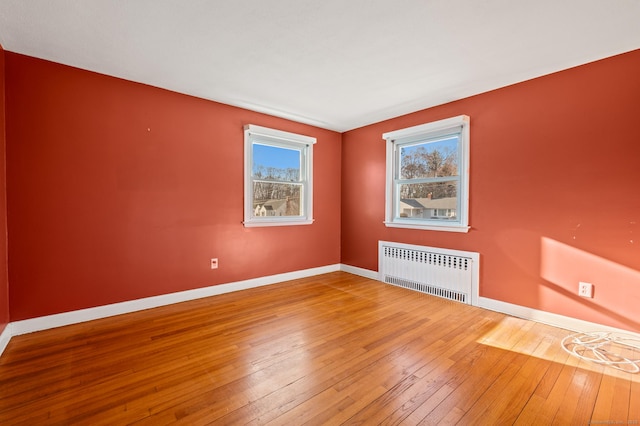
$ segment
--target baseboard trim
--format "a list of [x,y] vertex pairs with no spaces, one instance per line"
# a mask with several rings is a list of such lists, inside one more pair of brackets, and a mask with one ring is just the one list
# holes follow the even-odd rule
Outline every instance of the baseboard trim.
[[[533,321],[576,332],[585,332],[602,331],[634,335],[640,338],[640,333],[604,325],[548,312],[509,303],[484,297],[478,297],[477,307],[524,319]],[[379,281],[378,272],[351,266],[342,264],[340,270]]]
[[12,336],[13,336],[12,331],[12,324],[8,323],[0,335],[0,355],[3,353],[7,346]]
[[10,337],[29,333],[108,317],[167,305],[242,290],[323,274],[340,270],[340,264],[330,265],[246,280],[156,296],[85,309],[12,322],[7,327],[10,332]]
[[[129,301],[13,322],[9,323],[0,335],[0,356],[3,353],[13,336],[64,326],[167,305],[263,286],[296,279],[305,278],[331,272],[342,271],[378,281],[378,272],[344,264],[334,264],[325,266],[218,285]],[[484,297],[479,297],[477,307],[578,332],[607,331],[630,334],[640,337],[639,333],[577,319]]]
[[479,297],[478,307],[489,310],[545,324],[575,332],[591,332],[598,331],[620,333],[632,335],[636,336],[640,339],[640,334],[633,331],[618,328],[578,319],[562,315],[513,304],[489,298]]
[[366,269],[353,266],[344,264],[340,264],[340,269],[341,271],[349,273],[360,276],[374,280],[379,280],[379,275],[377,271],[373,271]]

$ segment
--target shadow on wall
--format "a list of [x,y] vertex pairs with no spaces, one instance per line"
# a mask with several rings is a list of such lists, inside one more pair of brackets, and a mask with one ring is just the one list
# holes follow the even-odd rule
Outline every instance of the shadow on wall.
[[[540,273],[542,278],[555,285],[553,291],[580,302],[592,310],[636,329],[640,329],[640,323],[634,320],[637,316],[637,308],[640,304],[640,272],[628,267],[546,237],[541,237],[541,258]],[[592,283],[594,289],[593,298],[585,298],[577,296],[578,283],[582,281]]]

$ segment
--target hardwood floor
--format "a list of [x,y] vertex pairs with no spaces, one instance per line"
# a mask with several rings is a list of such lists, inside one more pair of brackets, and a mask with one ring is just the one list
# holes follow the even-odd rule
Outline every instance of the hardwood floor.
[[559,343],[568,331],[417,293],[341,272],[318,276],[15,337],[0,358],[0,424],[211,424],[388,424],[535,425],[558,424],[637,424],[640,419],[640,377],[579,360],[563,351]]

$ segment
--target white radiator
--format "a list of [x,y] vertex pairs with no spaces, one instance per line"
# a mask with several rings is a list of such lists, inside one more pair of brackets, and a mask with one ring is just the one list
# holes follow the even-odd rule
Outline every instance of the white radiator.
[[397,243],[383,241],[379,241],[379,280],[391,284],[456,301],[472,305],[477,305],[479,272],[479,253]]

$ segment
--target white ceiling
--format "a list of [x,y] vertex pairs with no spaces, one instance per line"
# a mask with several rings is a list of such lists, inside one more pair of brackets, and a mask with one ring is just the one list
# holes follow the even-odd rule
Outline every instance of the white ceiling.
[[343,131],[636,49],[640,48],[640,0],[190,0],[0,0],[0,43],[7,50],[278,116],[334,130]]

